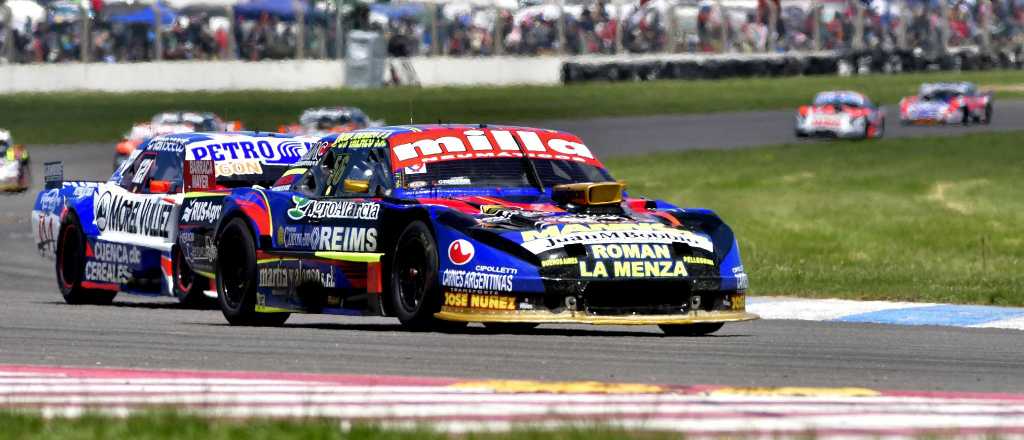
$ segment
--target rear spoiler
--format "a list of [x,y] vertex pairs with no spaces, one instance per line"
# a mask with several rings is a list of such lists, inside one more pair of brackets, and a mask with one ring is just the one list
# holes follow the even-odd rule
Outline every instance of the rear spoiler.
[[61,188],[64,180],[63,169],[63,162],[59,161],[54,162],[44,162],[44,185],[45,189],[54,189]]

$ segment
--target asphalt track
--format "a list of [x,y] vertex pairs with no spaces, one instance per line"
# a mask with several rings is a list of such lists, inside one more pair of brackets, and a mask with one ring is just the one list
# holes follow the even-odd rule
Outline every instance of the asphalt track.
[[[28,215],[37,187],[25,194],[0,198],[0,363],[122,367],[414,375],[475,378],[508,378],[753,386],[859,386],[885,389],[1024,392],[1024,344],[1019,331],[768,320],[727,326],[712,338],[668,338],[652,327],[543,326],[528,334],[490,334],[475,326],[457,333],[405,333],[393,319],[294,315],[285,327],[273,329],[228,327],[218,310],[184,310],[171,300],[121,296],[113,306],[66,306],[57,292],[52,263],[39,258],[33,245]],[[577,132],[602,155],[656,150],[720,146],[729,147],[792,141],[789,112],[758,112],[754,113],[551,122],[545,125]],[[112,145],[78,145],[74,146],[39,146],[32,150],[36,181],[40,181],[43,161],[64,160],[66,176],[100,179],[109,175]],[[905,128],[890,124],[888,136],[907,136],[985,130],[1009,130],[1024,114],[1024,102],[998,103],[995,124],[985,127]]]

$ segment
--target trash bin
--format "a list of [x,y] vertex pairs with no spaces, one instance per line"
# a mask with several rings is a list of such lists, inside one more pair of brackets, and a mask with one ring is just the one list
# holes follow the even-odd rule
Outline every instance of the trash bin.
[[345,57],[345,82],[347,87],[358,88],[377,88],[382,87],[387,59],[387,49],[385,40],[379,32],[353,30],[348,32],[348,39]]

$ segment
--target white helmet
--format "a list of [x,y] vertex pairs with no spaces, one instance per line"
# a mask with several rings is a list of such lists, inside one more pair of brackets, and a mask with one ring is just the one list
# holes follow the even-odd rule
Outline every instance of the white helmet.
[[9,130],[4,129],[0,129],[0,144],[7,145],[11,144],[11,135]]

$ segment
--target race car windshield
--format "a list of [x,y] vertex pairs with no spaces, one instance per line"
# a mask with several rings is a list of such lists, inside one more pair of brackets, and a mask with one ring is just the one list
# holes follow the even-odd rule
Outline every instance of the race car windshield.
[[[404,189],[416,189],[444,187],[533,187],[522,158],[491,158],[489,159],[457,160],[428,163],[418,167],[409,167],[404,169]],[[593,182],[606,182],[614,180],[605,169],[590,165],[566,160],[532,159],[543,187],[572,183]]]
[[925,95],[923,99],[930,101],[946,101],[960,95],[959,91],[945,90],[937,90],[939,91],[934,91]]
[[824,106],[828,105],[836,107],[848,106],[849,107],[861,107],[862,103],[861,100],[850,97],[837,97],[831,96],[829,97],[820,97],[815,100],[814,105],[817,106]]

